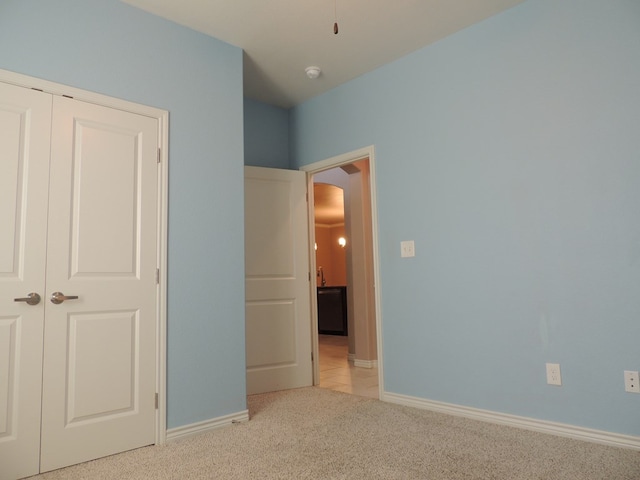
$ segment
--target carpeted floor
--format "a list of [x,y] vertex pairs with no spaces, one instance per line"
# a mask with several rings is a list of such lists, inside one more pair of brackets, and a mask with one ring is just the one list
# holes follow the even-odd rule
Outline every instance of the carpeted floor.
[[549,480],[640,480],[640,452],[589,443],[380,402],[376,400],[311,387],[249,397],[250,421],[174,442],[162,447],[148,447],[33,477],[38,480],[113,479],[350,479],[404,479],[455,480],[460,479]]

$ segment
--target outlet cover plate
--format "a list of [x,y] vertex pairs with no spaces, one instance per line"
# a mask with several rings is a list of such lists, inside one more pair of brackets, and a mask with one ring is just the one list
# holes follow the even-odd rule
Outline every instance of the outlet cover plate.
[[635,393],[640,393],[639,371],[624,371],[625,389],[626,392]]
[[409,240],[411,241],[401,241],[401,257],[414,257],[415,255],[415,245],[413,240]]
[[548,363],[546,365],[547,383],[551,385],[561,386],[562,384],[560,369],[560,364]]

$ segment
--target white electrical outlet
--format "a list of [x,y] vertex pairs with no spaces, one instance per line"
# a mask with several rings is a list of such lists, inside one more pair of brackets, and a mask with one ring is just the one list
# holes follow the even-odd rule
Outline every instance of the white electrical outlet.
[[413,240],[409,241],[402,241],[401,244],[401,257],[414,257],[415,255],[415,245]]
[[625,389],[626,392],[636,393],[640,393],[639,371],[624,371]]
[[547,383],[551,385],[561,386],[562,384],[560,369],[560,364],[547,363],[546,365]]

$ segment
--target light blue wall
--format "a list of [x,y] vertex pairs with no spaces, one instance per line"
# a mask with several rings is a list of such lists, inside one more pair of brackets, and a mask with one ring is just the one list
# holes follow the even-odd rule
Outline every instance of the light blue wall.
[[[390,392],[614,432],[640,435],[640,395],[623,392],[623,369],[640,370],[640,1],[631,0],[529,0],[518,6],[296,107],[291,114],[292,163],[298,167],[374,143],[376,151],[385,387]],[[563,387],[546,385],[545,362],[561,363]],[[400,258],[400,240],[416,241],[416,258]]]
[[127,6],[117,0],[3,0],[0,4],[0,68],[10,70],[165,109],[170,112],[168,326],[168,424],[170,428],[237,412],[246,409],[244,335],[243,151],[242,50]]
[[289,111],[284,109],[247,98],[244,98],[244,143],[245,165],[286,169],[290,168],[289,155]]

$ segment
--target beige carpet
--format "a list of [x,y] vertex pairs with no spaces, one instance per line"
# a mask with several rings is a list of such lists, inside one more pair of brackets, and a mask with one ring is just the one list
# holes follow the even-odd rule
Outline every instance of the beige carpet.
[[171,443],[163,447],[148,447],[33,477],[44,480],[65,479],[411,479],[447,480],[466,479],[640,480],[640,452],[599,445],[410,408],[318,388],[304,389],[253,396],[249,398],[250,421]]

